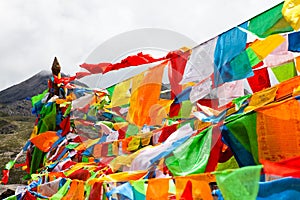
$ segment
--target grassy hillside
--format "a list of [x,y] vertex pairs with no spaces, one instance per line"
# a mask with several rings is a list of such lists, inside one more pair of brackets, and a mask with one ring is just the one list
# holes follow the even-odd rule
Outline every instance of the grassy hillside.
[[[34,123],[35,118],[26,116],[5,116],[0,118],[0,135],[1,139],[0,152],[0,166],[1,172],[8,160],[13,160],[16,156],[21,150],[30,136]],[[9,184],[20,183],[24,183],[22,177],[26,174],[19,168],[12,168],[10,175]],[[18,163],[25,162],[26,154],[25,156],[25,152],[17,162]]]

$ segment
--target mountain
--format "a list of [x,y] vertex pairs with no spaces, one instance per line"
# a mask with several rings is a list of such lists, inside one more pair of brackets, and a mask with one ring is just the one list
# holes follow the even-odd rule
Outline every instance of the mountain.
[[[12,86],[4,90],[0,91],[0,135],[1,139],[0,150],[0,171],[4,168],[5,164],[17,155],[23,147],[30,136],[35,123],[35,116],[31,112],[32,105],[30,100],[24,100],[28,97],[31,97],[41,93],[47,88],[48,80],[52,74],[50,71],[41,71],[30,78],[18,84]],[[18,183],[18,184],[22,183],[23,184],[27,182],[21,179],[26,173],[20,168],[14,170],[14,173],[10,174],[10,180],[9,184]],[[73,83],[80,86],[87,87],[86,85],[78,81],[74,81]],[[26,158],[26,154],[22,154],[20,158],[21,162],[25,162]],[[3,188],[0,187],[0,200],[2,191],[3,193]],[[67,75],[62,74],[63,78]]]
[[[24,99],[29,98],[36,95],[41,93],[47,88],[48,80],[51,76],[52,72],[43,70],[30,78],[18,84],[12,86],[4,90],[0,91],[0,116],[29,116],[31,115],[31,102]],[[87,87],[86,85],[78,81],[74,81],[74,85],[75,84],[82,86]],[[66,76],[64,73],[62,76]]]
[[29,97],[33,96],[42,92],[47,88],[47,84],[48,80],[51,76],[51,72],[45,71],[41,71],[30,78],[18,84],[12,86],[0,92],[0,103],[4,104],[11,103],[12,103],[19,100],[23,100]]

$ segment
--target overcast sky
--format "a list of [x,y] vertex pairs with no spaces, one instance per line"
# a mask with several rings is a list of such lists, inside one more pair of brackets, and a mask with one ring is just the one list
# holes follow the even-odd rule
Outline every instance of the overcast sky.
[[280,0],[210,0],[206,1],[200,0],[181,1],[177,0],[121,0],[117,1],[91,0],[86,1],[80,0],[0,0],[0,22],[1,26],[0,37],[0,59],[1,75],[0,90],[1,90],[23,81],[42,70],[50,70],[54,56],[57,56],[64,72],[71,75],[80,70],[79,65],[85,61],[90,53],[102,43],[114,36],[129,31],[142,28],[156,28],[172,30],[189,37],[197,43],[203,42],[243,22],[283,1]]

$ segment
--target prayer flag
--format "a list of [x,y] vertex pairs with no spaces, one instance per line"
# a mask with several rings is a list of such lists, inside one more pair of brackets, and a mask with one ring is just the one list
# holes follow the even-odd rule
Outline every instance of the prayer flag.
[[283,3],[281,3],[270,9],[251,19],[249,23],[249,28],[248,30],[254,33],[258,36],[262,38],[266,37],[273,34],[286,32],[293,31],[293,29],[290,25],[285,19],[282,15],[282,13]]

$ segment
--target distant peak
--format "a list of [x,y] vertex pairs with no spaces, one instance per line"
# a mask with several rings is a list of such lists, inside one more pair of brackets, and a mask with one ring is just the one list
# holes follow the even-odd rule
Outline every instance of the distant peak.
[[44,76],[48,76],[52,74],[51,71],[45,70],[40,71],[37,75]]

